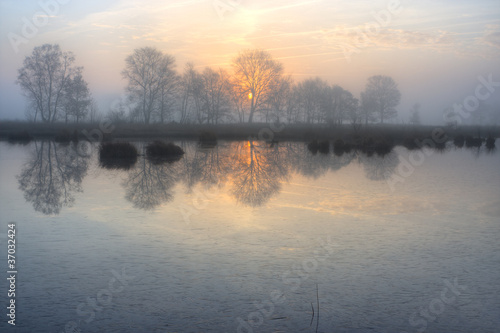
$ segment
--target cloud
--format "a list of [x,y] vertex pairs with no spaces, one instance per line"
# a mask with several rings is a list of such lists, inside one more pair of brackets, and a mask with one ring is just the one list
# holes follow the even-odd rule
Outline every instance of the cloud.
[[498,25],[491,25],[487,27],[487,28],[482,39],[483,42],[488,45],[500,49],[500,26]]
[[357,26],[355,27],[338,27],[328,30],[324,30],[315,38],[324,40],[331,45],[348,45],[358,48],[368,48],[366,47],[386,49],[388,48],[399,49],[414,49],[424,47],[428,49],[447,49],[456,43],[456,39],[453,33],[445,31],[439,30],[433,33],[400,29],[381,29],[377,32],[375,29],[371,34],[365,31],[363,26]]

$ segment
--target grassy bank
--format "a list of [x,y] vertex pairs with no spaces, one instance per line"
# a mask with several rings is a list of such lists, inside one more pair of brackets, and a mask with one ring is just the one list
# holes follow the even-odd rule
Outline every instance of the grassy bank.
[[[461,126],[456,129],[436,126],[386,125],[371,124],[355,131],[351,125],[328,126],[317,124],[312,125],[302,124],[282,124],[278,126],[263,123],[245,124],[223,124],[215,126],[211,125],[179,124],[175,123],[167,124],[122,124],[110,125],[102,127],[98,124],[67,124],[61,123],[49,124],[7,121],[2,121],[0,125],[0,139],[5,140],[26,137],[37,139],[48,139],[89,140],[87,133],[94,134],[93,140],[100,139],[96,133],[103,135],[102,139],[106,141],[114,139],[154,139],[158,138],[173,139],[193,139],[198,140],[203,133],[211,133],[219,139],[245,140],[252,137],[267,141],[294,140],[308,141],[315,140],[335,140],[340,139],[349,142],[365,138],[384,139],[396,144],[402,144],[406,141],[418,138],[422,139],[430,137],[435,129],[441,129],[451,141],[457,136],[486,138],[490,136],[496,138],[500,137],[500,126]],[[106,128],[112,129],[109,133],[105,133]]]

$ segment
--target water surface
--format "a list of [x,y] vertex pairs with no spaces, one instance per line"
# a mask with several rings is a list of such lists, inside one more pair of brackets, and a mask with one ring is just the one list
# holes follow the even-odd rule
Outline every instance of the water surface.
[[[304,143],[280,143],[272,147],[260,142],[221,142],[213,149],[204,149],[191,142],[179,142],[187,154],[178,162],[157,164],[140,157],[131,170],[111,170],[99,167],[96,146],[80,147],[62,145],[46,141],[23,146],[0,143],[1,211],[1,234],[6,235],[8,221],[17,223],[18,307],[16,331],[22,332],[60,332],[73,326],[84,332],[315,332],[342,332],[495,332],[500,325],[500,243],[500,154],[453,148],[429,155],[410,172],[402,167],[411,152],[399,147],[384,157],[364,155],[354,152],[340,156],[311,154]],[[402,181],[391,183],[391,178],[403,174]],[[134,143],[142,150],[143,142]]]

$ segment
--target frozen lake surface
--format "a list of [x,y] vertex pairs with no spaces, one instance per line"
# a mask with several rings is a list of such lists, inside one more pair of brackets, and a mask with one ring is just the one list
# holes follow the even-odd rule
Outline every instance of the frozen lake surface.
[[[2,253],[6,253],[7,223],[16,222],[17,254],[16,328],[8,327],[15,332],[307,332],[498,332],[500,321],[500,153],[449,148],[447,152],[417,155],[399,147],[384,158],[353,153],[340,156],[308,153],[305,143],[280,143],[272,147],[258,142],[221,142],[213,149],[202,149],[190,142],[179,143],[187,153],[177,162],[156,165],[141,157],[131,170],[108,170],[99,166],[96,146],[76,147],[38,141],[25,146],[1,143],[0,148],[0,224]],[[5,313],[7,286],[5,278],[0,286]],[[9,326],[3,313],[2,332]]]

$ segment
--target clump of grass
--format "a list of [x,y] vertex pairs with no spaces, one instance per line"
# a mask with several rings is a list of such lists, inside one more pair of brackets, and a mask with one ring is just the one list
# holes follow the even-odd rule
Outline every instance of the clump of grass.
[[446,141],[444,142],[435,142],[435,146],[434,149],[439,152],[444,152],[446,149]]
[[344,140],[340,139],[338,139],[334,141],[333,147],[333,151],[335,155],[339,156],[343,155],[348,149],[350,152],[350,145],[345,143]]
[[131,168],[136,162],[138,153],[136,148],[134,145],[124,142],[126,143],[102,143],[99,148],[99,161],[101,166],[108,169],[123,169],[127,170]]
[[8,141],[11,143],[18,143],[26,145],[27,144],[33,140],[33,136],[32,136],[26,131],[21,131],[19,132],[10,134],[8,137]]
[[494,138],[491,136],[489,136],[486,140],[486,148],[489,150],[495,149],[495,138]]
[[162,162],[173,162],[179,160],[185,154],[182,148],[172,143],[165,143],[161,141],[154,141],[146,146],[146,156],[155,162],[161,163]]
[[361,142],[356,145],[356,148],[371,157],[376,152],[379,156],[383,156],[391,152],[395,144],[390,140],[385,138],[376,140],[371,137],[367,137],[369,138],[364,138]]
[[416,150],[420,148],[420,147],[417,143],[419,138],[415,136],[413,137],[406,137],[403,141],[403,143],[402,143],[405,148],[409,150]]
[[482,145],[483,140],[480,138],[476,138],[469,136],[468,135],[465,139],[465,146],[468,148],[477,147],[481,147]]
[[375,151],[378,155],[383,156],[391,152],[394,146],[394,144],[388,140],[386,139],[381,139],[383,140],[376,141],[375,144]]
[[329,141],[325,140],[323,141],[319,141],[315,139],[316,140],[314,140],[308,144],[308,150],[312,152],[314,154],[316,154],[318,151],[323,154],[328,154],[330,150],[330,146]]
[[464,145],[465,141],[465,137],[462,135],[457,135],[454,139],[453,141],[455,146],[459,148],[462,148]]
[[213,147],[217,145],[217,137],[215,133],[208,131],[204,131],[206,132],[202,132],[199,137],[199,144],[204,147]]

